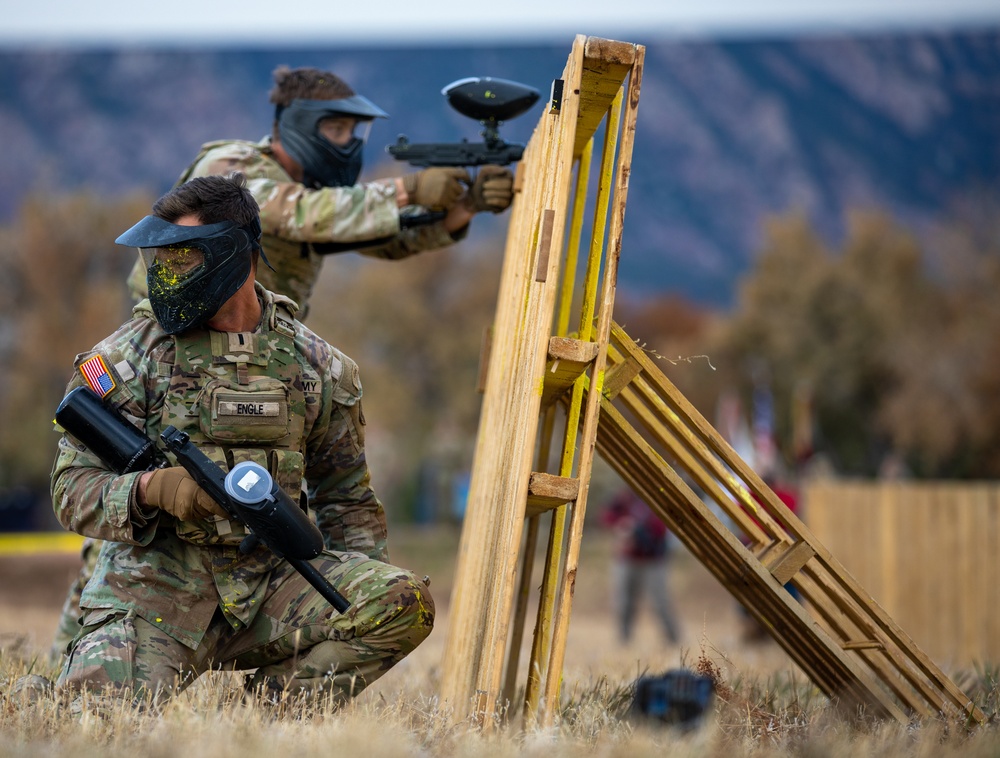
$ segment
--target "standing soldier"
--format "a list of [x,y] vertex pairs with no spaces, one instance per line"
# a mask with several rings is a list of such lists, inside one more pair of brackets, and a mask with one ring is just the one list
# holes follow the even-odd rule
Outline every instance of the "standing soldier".
[[[264,253],[273,270],[261,270],[260,280],[267,288],[293,299],[299,305],[299,318],[306,318],[310,298],[325,255],[354,250],[376,258],[401,259],[423,251],[446,247],[465,237],[473,214],[484,211],[503,212],[513,198],[513,175],[506,167],[482,166],[474,183],[465,169],[434,167],[395,178],[359,184],[364,143],[373,120],[388,115],[332,73],[313,68],[276,68],[270,98],[276,109],[271,135],[258,143],[243,141],[220,141],[207,143],[179,180],[240,171],[248,177],[248,187],[260,206]],[[129,278],[130,288],[137,299],[145,295],[145,272],[140,258]],[[428,223],[428,210],[444,212],[444,218]]]

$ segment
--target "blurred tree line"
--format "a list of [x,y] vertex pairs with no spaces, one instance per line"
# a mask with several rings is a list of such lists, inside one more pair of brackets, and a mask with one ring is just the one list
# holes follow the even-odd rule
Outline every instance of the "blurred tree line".
[[114,330],[128,316],[130,305],[124,280],[132,264],[132,255],[113,243],[118,234],[147,213],[153,198],[138,195],[112,200],[83,191],[63,196],[38,191],[27,197],[17,218],[0,232],[0,261],[5,275],[0,279],[0,454],[0,493],[18,492],[18,502],[42,500],[48,507],[48,477],[55,455],[57,436],[53,431],[53,415],[70,378],[75,355],[87,349]]
[[750,410],[755,388],[765,383],[773,397],[775,439],[786,468],[801,469],[821,457],[832,473],[849,476],[876,476],[887,461],[901,463],[910,474],[923,478],[995,478],[1000,476],[1000,243],[996,202],[981,197],[956,210],[949,223],[920,238],[884,214],[873,211],[855,212],[848,220],[846,237],[838,250],[826,246],[803,216],[793,214],[771,219],[753,269],[742,279],[737,306],[729,314],[710,314],[678,299],[626,306],[618,317],[632,336],[640,335],[665,358],[664,371],[711,421],[722,393],[733,391]]
[[[755,266],[743,280],[737,305],[728,313],[711,312],[676,295],[641,300],[619,293],[615,319],[659,360],[665,372],[711,421],[722,393],[737,392],[749,409],[753,388],[765,377],[773,396],[776,438],[781,456],[793,466],[818,453],[843,475],[875,475],[888,454],[901,455],[917,477],[968,478],[1000,476],[1000,253],[995,214],[983,203],[978,214],[967,208],[949,226],[921,239],[885,215],[869,211],[851,216],[843,245],[831,250],[799,214],[771,219]],[[360,363],[374,484],[395,518],[439,518],[449,513],[452,487],[471,466],[480,401],[476,388],[483,331],[492,322],[504,240],[474,237],[459,246],[392,263],[349,254],[328,257],[306,324]],[[45,494],[56,442],[51,423],[77,353],[88,349],[126,319],[130,306],[124,281],[134,256],[112,242],[118,234],[147,213],[153,198],[142,195],[107,200],[84,192],[65,196],[32,195],[0,237],[0,257],[6,274],[0,281],[0,414],[0,490],[23,485]],[[796,438],[796,408],[809,409],[809,440]]]

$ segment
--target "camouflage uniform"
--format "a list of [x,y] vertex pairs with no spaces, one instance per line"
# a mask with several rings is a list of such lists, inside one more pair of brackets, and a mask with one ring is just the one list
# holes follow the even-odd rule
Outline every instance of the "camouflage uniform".
[[[298,317],[304,320],[325,253],[355,250],[368,256],[386,259],[401,259],[426,250],[445,247],[465,237],[468,227],[450,234],[440,222],[401,230],[394,183],[375,182],[363,185],[312,190],[293,180],[272,155],[269,137],[258,143],[243,141],[218,141],[206,143],[193,163],[180,176],[177,185],[195,177],[243,172],[248,178],[248,188],[259,204],[264,254],[273,269],[260,264],[256,277],[266,289],[289,297],[299,305]],[[81,556],[83,563],[79,576],[68,592],[52,646],[52,656],[61,657],[78,631],[81,590],[93,573],[100,545],[85,543]],[[136,302],[146,297],[146,268],[140,255],[127,279],[130,292]],[[409,205],[403,213],[420,213],[425,209]]]
[[[394,182],[379,181],[347,187],[308,188],[292,179],[273,156],[268,137],[258,143],[243,141],[218,141],[205,144],[195,161],[179,178],[178,184],[196,177],[228,174],[238,170],[247,176],[249,189],[258,202],[263,233],[262,243],[265,256],[274,270],[260,265],[257,279],[268,289],[293,299],[299,306],[300,319],[308,313],[309,300],[325,254],[355,250],[367,256],[386,259],[401,259],[423,251],[449,246],[465,236],[467,228],[450,234],[440,222],[401,229]],[[129,289],[136,301],[146,296],[145,268],[140,256],[129,277]],[[404,213],[420,213],[425,210],[417,206],[407,206]]]
[[[292,318],[293,303],[256,285],[265,310],[256,333],[222,333],[199,327],[171,338],[163,332],[144,301],[135,308],[133,318],[91,352],[78,356],[77,365],[99,352],[116,383],[105,399],[154,440],[168,424],[187,432],[203,453],[226,469],[245,459],[266,465],[277,483],[298,503],[305,492],[324,537],[326,551],[312,563],[351,601],[350,610],[339,615],[289,564],[261,546],[244,556],[238,547],[245,534],[240,524],[225,520],[184,522],[135,502],[138,473],[117,476],[66,434],[61,439],[52,477],[52,498],[58,519],[67,528],[103,541],[94,574],[82,594],[83,627],[73,644],[57,684],[63,688],[106,685],[167,695],[210,668],[257,669],[252,681],[271,688],[321,690],[346,698],[360,691],[414,649],[431,632],[435,607],[425,585],[408,571],[388,564],[385,514],[371,487],[364,449],[364,425],[357,365]],[[263,415],[245,415],[244,407],[267,408]],[[68,389],[84,383],[78,371]]]

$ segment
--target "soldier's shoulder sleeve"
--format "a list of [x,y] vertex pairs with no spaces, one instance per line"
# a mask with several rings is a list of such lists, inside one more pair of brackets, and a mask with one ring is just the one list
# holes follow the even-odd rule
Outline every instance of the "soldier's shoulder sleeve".
[[336,402],[348,406],[354,406],[361,398],[363,393],[360,378],[360,370],[357,364],[348,356],[335,348],[331,348],[331,369],[337,368],[335,379],[331,370],[331,378],[333,383],[332,399]]
[[277,164],[273,159],[264,154],[259,144],[248,141],[232,140],[206,143],[190,166],[180,178],[178,183],[194,178],[215,175],[224,175],[237,171],[246,174],[248,179],[261,178],[269,178]]
[[328,343],[303,324],[296,322],[298,327],[296,338],[296,348],[308,363],[310,368],[319,378],[331,400],[340,405],[351,406],[357,403],[363,395],[359,368],[355,361],[338,349]]
[[90,350],[76,356],[70,387],[88,386],[108,403],[117,407],[138,403],[144,406],[150,382],[169,372],[163,368],[173,361],[173,339],[165,333],[156,321],[141,312],[140,305],[134,309],[139,313]]

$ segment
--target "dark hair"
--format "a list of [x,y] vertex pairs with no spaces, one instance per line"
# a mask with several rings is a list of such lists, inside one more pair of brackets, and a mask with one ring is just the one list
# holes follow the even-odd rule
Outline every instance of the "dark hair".
[[241,226],[247,226],[259,219],[259,210],[256,200],[247,188],[245,175],[237,171],[226,176],[216,175],[194,178],[176,187],[157,200],[152,207],[153,215],[172,223],[183,216],[193,213],[197,215],[202,224],[207,225],[230,220]]
[[329,100],[346,98],[355,95],[354,90],[345,82],[333,73],[314,68],[290,68],[285,64],[275,69],[273,73],[275,84],[269,95],[270,102],[281,107],[288,107],[294,99]]

